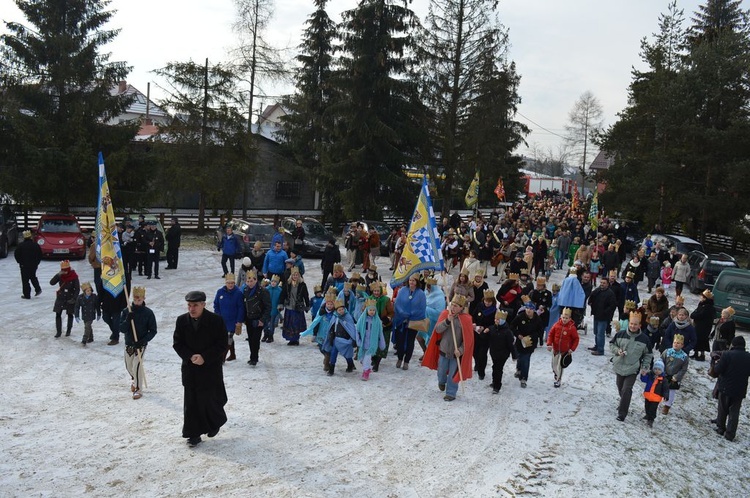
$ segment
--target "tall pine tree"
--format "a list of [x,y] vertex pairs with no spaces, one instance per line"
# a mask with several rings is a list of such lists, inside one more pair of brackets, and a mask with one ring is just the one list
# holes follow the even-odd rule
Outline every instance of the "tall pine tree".
[[328,109],[333,97],[333,89],[331,83],[334,38],[336,33],[335,23],[329,17],[326,10],[327,0],[314,0],[316,9],[307,20],[302,42],[299,47],[301,53],[295,58],[300,65],[296,72],[296,92],[284,99],[283,105],[290,112],[281,119],[285,125],[281,134],[285,144],[298,162],[307,169],[311,180],[315,182],[317,189],[323,193],[323,202],[332,212],[336,210],[329,204],[336,199],[335,188],[328,188],[329,183],[321,181],[321,168],[322,160],[330,145],[333,121]]
[[420,122],[422,110],[413,73],[413,34],[420,23],[405,1],[383,0],[360,0],[355,9],[344,12],[340,32],[341,50],[332,84],[337,95],[336,102],[329,107],[335,123],[330,156],[324,161],[323,172],[324,178],[337,193],[344,215],[351,219],[362,217],[380,219],[384,206],[405,215],[412,209],[417,187],[405,177],[402,169],[413,161],[419,147],[422,133]]
[[[3,116],[3,138],[11,141],[13,146],[0,149],[0,177],[4,189],[18,200],[33,205],[55,206],[64,211],[74,204],[95,205],[98,186],[96,168],[97,151],[102,151],[107,156],[121,150],[136,135],[137,123],[110,126],[104,123],[123,113],[129,101],[122,96],[113,96],[111,92],[130,70],[124,62],[109,62],[110,55],[101,49],[118,34],[119,30],[104,29],[114,13],[105,9],[111,4],[106,0],[14,0],[29,24],[5,22],[8,34],[2,36],[2,51],[3,61],[0,77],[4,89],[0,111]],[[116,168],[111,168],[109,177],[116,183]]]

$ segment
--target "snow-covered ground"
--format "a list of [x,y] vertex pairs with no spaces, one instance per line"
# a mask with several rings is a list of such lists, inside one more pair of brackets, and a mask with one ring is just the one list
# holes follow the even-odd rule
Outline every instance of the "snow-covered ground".
[[[433,371],[414,367],[407,371],[397,370],[391,354],[367,383],[359,379],[362,371],[325,376],[319,351],[305,340],[300,347],[288,347],[277,332],[274,344],[262,344],[258,367],[249,367],[247,342],[238,342],[239,360],[225,364],[224,374],[230,403],[226,407],[229,420],[217,436],[190,450],[181,437],[182,399],[180,360],[171,347],[175,318],[186,311],[184,294],[197,288],[212,296],[222,284],[219,253],[194,241],[181,251],[178,271],[161,271],[162,280],[134,279],[147,288],[146,303],[156,313],[159,329],[145,356],[148,385],[141,400],[131,399],[122,346],[106,346],[109,332],[104,322],[94,322],[94,343],[81,347],[83,324],[74,324],[73,336],[54,339],[53,288],[48,283],[60,263],[43,261],[38,273],[44,294],[22,301],[19,273],[12,255],[0,262],[0,301],[2,305],[0,377],[4,386],[0,406],[0,496],[370,496],[377,497],[508,496],[749,496],[750,405],[743,408],[737,439],[731,443],[716,435],[708,421],[716,415],[706,363],[693,362],[670,415],[659,415],[652,430],[643,421],[642,383],[637,381],[629,416],[623,424],[615,420],[618,397],[608,356],[594,358],[585,349],[594,344],[591,332],[583,338],[561,388],[554,389],[548,351],[539,349],[533,354],[528,388],[522,390],[508,361],[500,395],[493,395],[487,379],[466,381],[455,402],[444,403]],[[319,261],[308,260],[306,279],[312,286],[320,282]],[[93,272],[85,260],[71,263],[84,281],[93,279]],[[693,310],[698,298],[688,294],[687,307]],[[564,274],[558,270],[551,279],[559,282]]]

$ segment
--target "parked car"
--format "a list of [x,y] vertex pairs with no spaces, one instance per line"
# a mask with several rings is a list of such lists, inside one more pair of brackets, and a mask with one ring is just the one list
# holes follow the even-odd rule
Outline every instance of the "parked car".
[[10,247],[16,245],[18,242],[18,229],[14,211],[7,205],[0,210],[0,258],[4,258],[7,257]]
[[750,270],[735,268],[730,268],[722,271],[717,278],[713,287],[714,301],[714,306],[717,317],[723,309],[731,305],[735,310],[734,320],[746,326],[750,326]]
[[688,263],[690,266],[690,274],[688,278],[688,285],[691,292],[698,293],[706,289],[712,289],[717,276],[725,269],[730,268],[738,268],[739,266],[733,257],[725,253],[711,254],[706,254],[701,251],[693,251],[688,254]]
[[34,239],[41,249],[43,258],[80,259],[85,257],[87,249],[84,236],[77,218],[71,214],[46,213],[40,217],[37,227],[32,230]]
[[[324,225],[314,218],[302,218],[302,226],[305,232],[304,244],[301,253],[302,257],[322,257],[329,239],[333,236]],[[285,239],[291,248],[294,244],[292,235],[296,222],[297,218],[286,218],[282,220],[281,225],[285,232]]]
[[[650,236],[655,246],[657,242],[661,242],[664,247],[668,249],[674,246],[677,248],[677,252],[681,254],[688,254],[692,251],[698,251],[705,252],[705,251],[701,243],[691,238],[679,235],[671,234],[654,234]],[[636,249],[645,245],[645,236],[639,243]]]
[[[256,242],[260,242],[264,251],[269,250],[272,239],[276,232],[274,225],[259,218],[249,218],[247,219],[232,219],[226,224],[232,226],[233,232],[241,237],[243,242],[243,255],[246,256],[250,254]],[[216,232],[216,243],[221,237],[225,232],[226,225]]]
[[391,233],[391,229],[385,222],[370,220],[361,220],[363,221],[348,223],[343,226],[342,233],[342,237],[346,237],[351,225],[359,223],[362,225],[364,230],[368,231],[371,226],[377,231],[380,237],[380,256],[389,256],[389,248],[387,240]]

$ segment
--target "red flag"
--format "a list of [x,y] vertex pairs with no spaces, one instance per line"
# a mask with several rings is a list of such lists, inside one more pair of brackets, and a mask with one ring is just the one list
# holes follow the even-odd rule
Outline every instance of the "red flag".
[[494,191],[500,201],[503,201],[505,198],[505,192],[502,179],[501,176],[498,180],[498,183]]

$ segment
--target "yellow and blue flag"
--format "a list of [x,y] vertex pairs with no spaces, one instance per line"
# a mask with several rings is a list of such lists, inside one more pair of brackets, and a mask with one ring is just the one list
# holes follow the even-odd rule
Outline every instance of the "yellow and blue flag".
[[396,261],[390,285],[394,288],[406,282],[410,275],[425,270],[443,271],[444,267],[443,255],[440,249],[440,244],[436,221],[431,200],[427,179],[423,177],[421,190],[407,233],[407,242],[404,246],[400,259]]
[[466,206],[470,208],[474,206],[478,202],[479,188],[479,172],[477,171],[474,176],[473,180],[468,188],[465,196],[465,200]]
[[598,227],[598,191],[595,191],[591,204],[589,214],[589,220],[592,228],[595,232]]
[[99,164],[99,194],[96,224],[97,237],[96,242],[96,257],[101,264],[103,288],[116,298],[123,290],[125,282],[121,248],[108,184],[102,155],[100,151],[98,158]]

